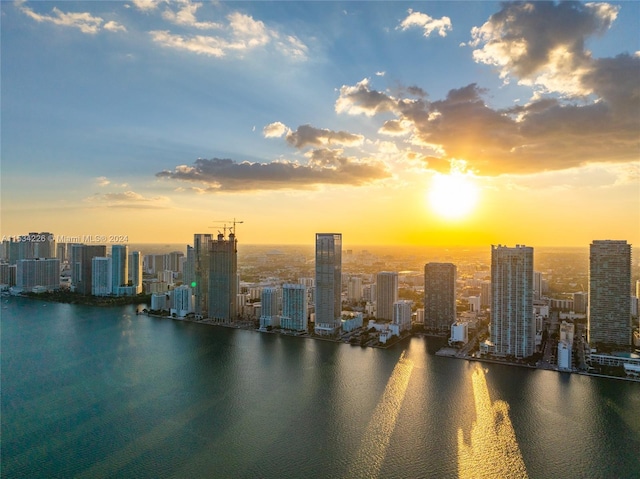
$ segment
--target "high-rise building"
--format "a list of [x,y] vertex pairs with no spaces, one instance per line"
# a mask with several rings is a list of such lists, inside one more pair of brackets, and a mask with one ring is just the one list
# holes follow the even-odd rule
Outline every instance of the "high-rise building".
[[171,314],[180,317],[184,317],[188,314],[194,312],[194,301],[192,288],[186,285],[181,285],[172,290],[172,306],[170,310]]
[[350,301],[360,301],[362,298],[362,278],[359,276],[350,276],[348,280],[347,287],[347,299]]
[[111,279],[112,279],[111,290],[116,295],[120,286],[126,286],[128,282],[128,245],[112,245],[111,250],[111,264],[112,268]]
[[491,303],[491,280],[484,280],[481,284],[481,307],[490,307]]
[[194,286],[191,284],[195,282],[195,251],[193,247],[187,244],[187,249],[186,260],[184,264],[183,275],[183,283],[192,287]]
[[28,292],[32,291],[34,287],[39,286],[47,290],[55,290],[60,288],[60,261],[56,258],[33,258],[17,260],[16,265],[16,287]]
[[341,281],[342,259],[342,235],[335,233],[316,233],[315,279],[315,330],[316,334],[331,335],[336,334],[341,329]]
[[574,292],[573,295],[573,309],[575,313],[581,313],[583,314],[587,312],[588,302],[588,294],[585,292]]
[[194,272],[195,278],[195,285],[194,289],[195,301],[195,314],[203,317],[207,317],[208,307],[209,270],[210,266],[209,257],[212,240],[212,234],[194,234],[194,260],[195,268]]
[[513,356],[517,358],[523,358],[533,355],[535,347],[535,335],[536,331],[533,310],[533,248],[522,245],[517,245],[513,248],[499,245],[491,248],[491,272],[492,294],[490,334],[494,354],[498,356]]
[[389,320],[393,320],[394,308],[394,304],[398,299],[398,274],[395,272],[386,272],[379,272],[376,276],[376,293],[377,311],[376,316],[378,319]]
[[91,273],[92,277],[91,286],[91,294],[95,296],[106,296],[112,294],[114,290],[113,287],[113,259],[110,257],[93,257],[91,260]]
[[134,251],[129,254],[128,261],[128,279],[131,283],[134,288],[135,294],[141,294],[143,287],[142,278],[143,280],[143,256],[140,251]]
[[208,317],[223,322],[230,322],[236,320],[236,301],[238,281],[237,270],[237,241],[234,233],[230,233],[227,240],[223,234],[218,234],[217,239],[211,242],[209,252],[208,289]]
[[534,279],[533,284],[534,296],[534,300],[536,300],[541,299],[543,292],[543,279],[542,272],[540,272],[534,271]]
[[455,265],[451,263],[437,263],[426,263],[424,271],[424,325],[425,329],[442,333],[449,333],[451,325],[456,319],[456,289],[457,269]]
[[76,291],[85,295],[92,295],[92,259],[95,257],[106,257],[106,245],[80,245],[80,264],[79,266],[80,270],[79,279],[76,285]]
[[270,326],[279,326],[278,316],[279,314],[279,289],[275,287],[266,287],[262,289],[261,296],[261,306],[260,327],[264,329]]
[[306,287],[302,284],[284,284],[283,289],[282,314],[280,323],[281,328],[299,331],[306,331],[308,326],[307,319],[308,310],[307,293]]
[[412,306],[413,302],[409,300],[400,300],[393,303],[393,324],[398,325],[400,332],[411,330],[411,326]]
[[587,326],[587,339],[590,344],[602,343],[625,346],[631,345],[632,331],[630,308],[631,266],[631,245],[625,241],[607,240],[595,240],[590,246],[589,284]]

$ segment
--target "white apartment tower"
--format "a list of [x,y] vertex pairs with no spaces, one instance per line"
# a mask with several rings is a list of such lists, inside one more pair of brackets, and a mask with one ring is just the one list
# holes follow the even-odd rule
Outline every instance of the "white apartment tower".
[[400,300],[393,303],[393,324],[399,325],[399,331],[401,332],[411,330],[412,301],[408,300]]
[[535,347],[535,323],[533,315],[533,248],[522,245],[517,245],[513,248],[499,245],[492,246],[491,257],[491,273],[492,295],[490,334],[496,356],[513,356],[517,358],[523,358],[533,355]]

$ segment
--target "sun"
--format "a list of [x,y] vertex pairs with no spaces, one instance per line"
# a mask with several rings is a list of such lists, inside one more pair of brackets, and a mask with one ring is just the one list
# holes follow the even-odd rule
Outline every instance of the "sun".
[[449,174],[445,175],[441,174],[437,174],[433,177],[431,186],[428,192],[428,197],[429,203],[434,212],[447,219],[454,220],[460,219],[466,216],[474,210],[478,200],[478,186],[474,183],[471,174],[465,174],[457,171],[453,171]]

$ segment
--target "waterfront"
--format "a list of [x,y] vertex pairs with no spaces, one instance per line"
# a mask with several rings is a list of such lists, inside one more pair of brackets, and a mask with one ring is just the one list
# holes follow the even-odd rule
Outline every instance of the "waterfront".
[[634,477],[640,469],[640,386],[636,383],[434,357],[441,342],[423,338],[409,339],[387,350],[368,348],[182,322],[135,315],[135,307],[98,308],[7,298],[2,305],[2,477],[484,477],[495,477],[494,471],[517,477]]

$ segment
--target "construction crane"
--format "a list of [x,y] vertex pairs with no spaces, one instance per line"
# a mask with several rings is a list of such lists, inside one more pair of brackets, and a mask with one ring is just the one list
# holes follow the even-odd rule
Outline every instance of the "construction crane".
[[[214,223],[223,223],[223,233],[226,237],[226,232],[228,228],[229,230],[229,234],[233,233],[235,236],[236,232],[236,224],[241,224],[245,222],[243,221],[238,221],[235,217],[231,220],[215,220],[211,222]],[[228,222],[229,223],[230,223],[234,226],[227,227]],[[218,227],[212,226],[208,228],[216,228]]]

